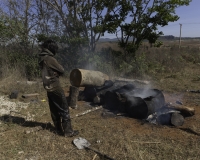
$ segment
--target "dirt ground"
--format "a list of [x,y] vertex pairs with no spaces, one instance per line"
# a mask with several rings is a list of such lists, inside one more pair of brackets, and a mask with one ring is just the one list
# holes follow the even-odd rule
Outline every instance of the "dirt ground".
[[[133,118],[124,117],[120,117],[110,118],[111,122],[112,121],[113,125],[117,126],[118,125],[118,121],[116,121],[116,118],[121,120],[123,124],[121,127],[122,130],[126,130],[128,128],[136,135],[142,134],[151,136],[152,134],[157,135],[160,137],[175,140],[185,141],[185,139],[186,135],[199,139],[200,133],[200,93],[196,93],[190,92],[186,90],[182,92],[173,92],[173,93],[162,90],[163,93],[165,98],[166,103],[170,103],[175,106],[180,106],[180,105],[176,103],[178,101],[182,103],[182,106],[187,107],[194,108],[195,110],[195,115],[190,117],[185,117],[184,123],[183,125],[179,127],[167,126],[157,126],[153,124],[147,123],[149,122],[143,123],[143,121],[137,120]],[[88,103],[87,102],[79,101],[77,106],[83,106]]]
[[[189,70],[188,68],[183,71],[187,76],[178,73],[176,77],[170,75],[160,76],[156,78],[151,80],[152,83],[151,88],[155,88],[159,89],[163,92],[165,99],[166,103],[170,103],[176,106],[180,106],[180,104],[176,103],[178,101],[182,103],[182,106],[194,108],[195,110],[195,116],[185,117],[183,125],[178,127],[162,125],[156,125],[146,122],[132,118],[126,117],[101,117],[102,111],[100,110],[94,112],[84,116],[79,119],[86,119],[91,122],[87,123],[90,127],[86,129],[92,131],[90,132],[95,132],[101,130],[105,131],[106,138],[108,133],[111,137],[110,136],[108,140],[112,141],[112,136],[118,135],[113,140],[114,145],[119,145],[118,154],[116,152],[114,157],[117,159],[199,159],[200,155],[198,151],[200,147],[200,93],[190,92],[194,90],[198,92],[200,82],[198,78],[199,68],[196,66],[191,65]],[[120,150],[119,148],[126,144],[124,143],[139,143],[140,148],[139,148],[137,153],[140,153],[140,155],[133,154],[130,150],[134,150],[139,146],[130,144],[128,151],[124,151],[126,156],[122,156],[119,154]],[[79,107],[83,109],[86,104],[88,105],[88,103],[82,102],[78,102]],[[113,149],[110,153],[110,155],[113,155]],[[107,143],[104,147],[109,148]],[[99,149],[106,150],[99,146]],[[72,114],[77,111],[72,110]],[[107,141],[104,137],[102,141]],[[128,140],[124,137],[128,136]],[[124,142],[120,142],[123,138]],[[84,125],[87,125],[84,120]],[[109,129],[106,129],[106,124]],[[118,138],[122,138],[121,140],[118,140]],[[155,146],[153,148],[152,145],[157,145]],[[105,128],[101,127],[105,125]],[[96,136],[99,137],[98,133]],[[74,124],[77,125],[77,122]],[[89,135],[85,136],[88,137]],[[156,147],[156,153],[155,152]]]
[[[75,110],[70,108],[70,114],[72,118],[72,124],[74,129],[78,129],[80,133],[77,137],[67,138],[55,134],[52,123],[49,111],[46,94],[41,86],[36,88],[36,91],[40,92],[40,96],[35,99],[24,99],[20,98],[11,101],[14,102],[21,101],[30,103],[28,108],[19,108],[22,109],[13,114],[1,115],[0,120],[0,155],[1,159],[6,159],[41,160],[45,159],[64,160],[98,160],[107,159],[94,152],[86,149],[78,150],[72,143],[73,139],[79,137],[85,138],[91,143],[91,147],[117,160],[164,159],[173,159],[196,160],[200,159],[200,93],[189,92],[188,90],[199,90],[200,80],[198,76],[200,71],[198,65],[191,64],[191,66],[174,75],[160,75],[149,79],[152,88],[160,89],[164,95],[166,103],[171,103],[174,105],[180,105],[175,102],[178,101],[182,102],[183,106],[191,107],[195,109],[195,115],[190,117],[186,117],[183,126],[177,127],[151,124],[143,121],[128,117],[118,116],[102,116],[102,109],[89,113],[80,117],[75,117],[76,113],[81,113],[86,110],[94,108],[88,102],[78,101],[78,108]],[[69,82],[63,83],[66,96],[69,94]]]

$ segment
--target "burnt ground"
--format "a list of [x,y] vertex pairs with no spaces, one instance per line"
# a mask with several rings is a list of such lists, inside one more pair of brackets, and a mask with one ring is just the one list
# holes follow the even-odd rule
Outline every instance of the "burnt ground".
[[[161,125],[157,125],[151,124],[142,120],[138,120],[133,118],[125,117],[121,116],[117,117],[110,116],[104,117],[101,116],[103,110],[99,110],[77,118],[74,125],[76,126],[81,122],[77,119],[83,119],[90,122],[81,123],[93,134],[90,134],[94,136],[96,132],[96,138],[102,139],[105,141],[110,141],[105,144],[105,148],[110,147],[109,143],[113,140],[114,145],[118,146],[117,153],[114,154],[116,159],[122,159],[127,156],[127,159],[188,159],[199,159],[200,155],[198,151],[200,148],[200,93],[198,93],[199,88],[200,80],[198,76],[199,69],[192,65],[192,69],[186,69],[182,72],[176,74],[160,76],[153,79],[151,79],[152,84],[151,88],[156,88],[162,90],[165,98],[166,103],[170,103],[176,106],[180,106],[180,104],[176,103],[178,101],[182,103],[182,106],[194,108],[195,110],[195,115],[190,117],[185,117],[184,124],[178,127],[172,126]],[[88,103],[81,101],[83,102],[78,102],[79,106],[78,110],[83,110],[84,106],[88,106]],[[98,131],[104,132],[105,136],[103,139]],[[122,153],[118,153],[124,149],[124,156],[121,156]],[[105,150],[102,145],[99,149]],[[189,92],[192,90],[197,91],[197,93],[193,92]],[[113,155],[113,149],[110,153],[110,155]],[[77,111],[71,110],[72,114]],[[136,155],[135,153],[135,150],[138,150]],[[91,136],[91,139],[96,139],[93,137]],[[88,124],[89,128],[85,126]],[[88,134],[86,137],[90,137]],[[139,153],[142,155],[137,155]],[[103,127],[105,124],[105,128]]]
[[[83,129],[81,135],[86,136],[89,140],[98,139],[98,138],[104,142],[101,145],[94,142],[100,150],[102,150],[110,155],[114,155],[116,159],[182,159],[199,159],[200,155],[198,151],[200,147],[200,93],[191,92],[188,90],[193,90],[198,91],[198,88],[200,81],[196,79],[196,75],[192,75],[184,79],[178,74],[175,77],[170,75],[169,76],[156,78],[157,81],[152,80],[152,88],[156,88],[162,90],[165,98],[166,103],[170,103],[176,106],[180,106],[180,104],[176,103],[178,101],[182,103],[182,106],[194,108],[195,110],[195,115],[190,117],[185,117],[184,124],[178,127],[173,126],[161,125],[156,125],[140,120],[128,117],[118,116],[112,116],[102,117],[102,110],[95,111],[81,117],[77,117],[74,122],[74,126],[78,127],[80,123],[84,126],[85,129]],[[79,112],[82,110],[87,109],[89,103],[80,101],[78,103],[79,109],[78,107]],[[113,145],[117,147],[114,150],[109,148]],[[71,110],[72,115],[73,114],[78,112],[74,110]],[[90,131],[89,136],[85,130]],[[124,151],[124,155],[120,153]],[[83,120],[84,123],[79,122]],[[112,153],[116,151],[118,153]],[[104,139],[102,136],[103,133]]]
[[[157,125],[151,124],[142,120],[140,120],[128,117],[120,116],[116,116],[112,114],[107,114],[109,115],[102,116],[103,110],[97,111],[92,112],[82,116],[90,116],[93,114],[99,114],[99,119],[103,118],[103,119],[107,118],[107,120],[112,122],[112,125],[117,126],[119,125],[119,121],[124,125],[120,126],[121,130],[125,130],[128,128],[135,135],[143,134],[145,135],[149,135],[149,136],[153,134],[163,138],[168,138],[174,140],[180,140],[184,141],[185,139],[185,135],[191,136],[195,138],[199,138],[197,137],[200,136],[200,103],[199,105],[200,99],[200,93],[187,92],[187,91],[183,92],[179,92],[171,93],[163,91],[165,98],[166,103],[171,103],[176,106],[181,106],[175,102],[177,101],[182,102],[182,106],[186,107],[190,107],[195,109],[195,116],[185,117],[184,123],[183,125],[179,127],[175,127],[170,125]],[[82,107],[82,109],[77,109],[80,111],[79,112],[72,110],[70,111],[73,112],[78,113],[85,110],[83,108],[87,109],[91,109],[89,102],[79,101],[78,104],[79,107]]]
[[[198,151],[200,148],[200,107],[199,102],[200,94],[196,93],[184,92],[167,92],[163,91],[165,98],[166,102],[170,102],[176,105],[177,100],[182,102],[184,106],[195,108],[195,115],[190,117],[185,118],[184,124],[182,126],[178,127],[162,125],[156,125],[146,122],[132,118],[120,116],[102,116],[102,110],[95,111],[87,114],[81,117],[78,117],[73,120],[74,127],[80,129],[80,136],[85,138],[91,142],[95,148],[117,159],[175,159],[199,159],[200,155]],[[91,108],[86,102],[78,101],[79,109],[75,111],[76,110],[71,110],[71,115],[78,113]],[[101,143],[97,143],[98,140]]]

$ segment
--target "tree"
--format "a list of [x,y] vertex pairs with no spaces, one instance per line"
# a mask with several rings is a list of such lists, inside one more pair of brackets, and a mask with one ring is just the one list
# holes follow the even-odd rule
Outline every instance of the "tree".
[[34,0],[35,2],[35,15],[37,15],[38,24],[37,25],[37,29],[35,33],[36,35],[38,34],[42,34],[48,37],[49,36],[54,36],[61,37],[63,34],[64,27],[62,23],[62,20],[57,13],[50,4],[47,3],[42,0]]
[[3,7],[4,7],[2,10],[3,14],[6,15],[7,18],[9,23],[10,32],[15,36],[13,37],[15,42],[19,44],[25,51],[25,53],[28,46],[28,45],[31,41],[33,33],[32,35],[32,33],[37,24],[38,24],[37,21],[34,8],[34,0],[8,0],[3,3]]
[[11,27],[10,27],[12,23],[11,19],[10,21],[8,17],[2,15],[0,19],[0,41],[1,45],[4,45],[8,43],[11,39],[15,37],[16,32],[17,33],[16,29],[15,32],[11,32],[13,29],[13,27],[11,31]]
[[[94,52],[95,50],[96,44],[100,37],[103,36],[105,31],[103,26],[106,24],[106,16],[110,14],[111,9],[109,8],[113,5],[105,5],[104,3],[108,3],[108,1],[104,0],[51,0],[42,0],[47,3],[51,5],[58,14],[62,21],[65,27],[64,33],[65,37],[65,39],[69,45],[69,46],[73,46],[75,50],[79,49],[82,51],[85,46],[89,52]],[[115,2],[113,0],[112,4]]]
[[[177,8],[184,5],[188,5],[192,0],[120,0],[116,2],[114,7],[112,7],[112,12],[107,17],[106,25],[104,29],[110,33],[115,33],[118,38],[120,46],[124,49],[125,54],[125,60],[127,61],[131,58],[126,57],[129,56],[135,57],[135,53],[141,44],[145,39],[149,41],[149,43],[155,43],[159,37],[159,36],[163,35],[162,31],[158,31],[158,26],[162,27],[168,25],[169,22],[173,22],[179,19],[178,15],[176,15],[175,10]],[[104,4],[110,6],[111,3]]]

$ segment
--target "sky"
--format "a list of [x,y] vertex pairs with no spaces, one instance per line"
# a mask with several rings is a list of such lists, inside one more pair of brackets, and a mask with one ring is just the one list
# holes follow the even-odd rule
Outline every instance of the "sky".
[[[163,32],[165,36],[166,35],[172,35],[176,37],[179,37],[180,35],[180,24],[182,24],[181,31],[181,37],[200,37],[200,0],[192,0],[192,2],[190,2],[189,6],[182,6],[176,9],[176,14],[180,17],[179,20],[172,23],[169,23],[168,26],[162,27],[158,27],[158,30]],[[101,38],[116,38],[115,35],[111,35],[107,34]]]
[[158,29],[162,30],[165,36],[166,35],[172,35],[176,37],[179,37],[180,35],[180,24],[182,24],[181,32],[181,36],[184,37],[200,37],[200,0],[192,0],[192,1],[189,6],[183,6],[176,9],[176,14],[180,17],[178,21],[171,23],[168,24],[170,25],[163,27],[159,27]]

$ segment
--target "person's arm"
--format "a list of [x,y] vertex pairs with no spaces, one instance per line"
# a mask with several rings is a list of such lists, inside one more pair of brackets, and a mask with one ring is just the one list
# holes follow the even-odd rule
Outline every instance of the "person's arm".
[[49,56],[46,62],[49,67],[51,68],[60,75],[62,75],[64,73],[64,69],[58,62],[54,57]]

